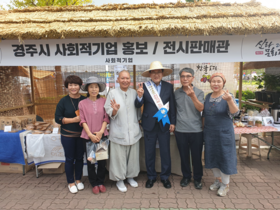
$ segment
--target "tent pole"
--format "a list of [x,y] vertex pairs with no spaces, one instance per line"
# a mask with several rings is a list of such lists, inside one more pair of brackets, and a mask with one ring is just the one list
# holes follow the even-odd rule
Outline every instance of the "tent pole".
[[133,65],[133,87],[136,91],[136,65]]
[[64,95],[63,88],[63,81],[62,77],[61,66],[55,66],[56,82],[56,87],[57,97],[61,95]]
[[242,104],[241,99],[242,101],[242,83],[243,69],[243,62],[240,62],[239,77],[239,109],[241,109]]
[[34,83],[33,68],[32,66],[29,67],[30,71],[31,86],[32,93],[31,98],[32,96],[32,103],[35,105],[33,106],[32,107],[32,114],[36,114],[35,101],[35,96]]

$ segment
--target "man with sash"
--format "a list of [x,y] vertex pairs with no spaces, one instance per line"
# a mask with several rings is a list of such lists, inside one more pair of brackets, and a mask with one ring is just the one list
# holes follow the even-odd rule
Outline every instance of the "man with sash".
[[156,180],[157,175],[155,167],[156,143],[158,139],[161,159],[161,169],[160,178],[165,188],[171,188],[171,184],[168,178],[171,173],[170,141],[170,132],[174,132],[175,128],[176,116],[174,92],[173,89],[173,85],[169,84],[168,82],[162,81],[162,77],[172,73],[171,69],[163,67],[159,61],[155,61],[151,63],[150,68],[142,73],[142,77],[150,77],[151,80],[139,85],[137,92],[137,97],[135,100],[135,104],[136,108],[140,108],[144,103],[144,107],[142,117],[142,127],[144,131],[145,147],[145,160],[148,178],[146,184],[146,188],[151,188]]

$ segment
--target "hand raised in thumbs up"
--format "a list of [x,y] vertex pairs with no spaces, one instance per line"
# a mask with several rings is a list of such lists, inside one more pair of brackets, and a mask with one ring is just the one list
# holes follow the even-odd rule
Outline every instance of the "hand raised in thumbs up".
[[137,88],[137,93],[139,98],[142,98],[144,93],[143,84],[144,83],[140,83],[139,86],[138,90]]

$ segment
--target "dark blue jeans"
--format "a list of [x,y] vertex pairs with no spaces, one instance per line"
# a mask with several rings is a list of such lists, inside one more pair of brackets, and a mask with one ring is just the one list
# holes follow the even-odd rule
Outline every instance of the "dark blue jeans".
[[[74,183],[76,179],[77,180],[81,180],[83,168],[83,163],[84,151],[83,140],[79,137],[67,137],[61,136],[61,142],[63,146],[66,160],[65,161],[65,170],[68,184],[69,183]],[[74,170],[75,172],[75,180],[74,177]]]
[[193,179],[200,182],[203,175],[203,169],[201,160],[203,144],[203,132],[193,133],[187,133],[175,132],[175,135],[177,144],[181,159],[181,168],[183,175],[184,179],[185,178],[191,179],[192,175],[191,173],[190,162],[190,155],[189,151],[191,150],[192,161],[193,167]]

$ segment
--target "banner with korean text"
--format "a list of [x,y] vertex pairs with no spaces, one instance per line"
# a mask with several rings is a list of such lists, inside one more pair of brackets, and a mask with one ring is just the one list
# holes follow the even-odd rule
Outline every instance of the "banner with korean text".
[[149,64],[153,61],[158,60],[165,64],[183,63],[228,62],[257,61],[271,61],[280,60],[280,36],[276,34],[254,35],[242,36],[236,35],[214,36],[194,36],[190,37],[184,36],[156,37],[136,37],[132,38],[128,37],[118,38],[92,38],[70,39],[36,40],[25,40],[22,44],[17,40],[2,40],[0,43],[0,66],[28,66],[37,65],[41,66],[48,65],[131,65]]

